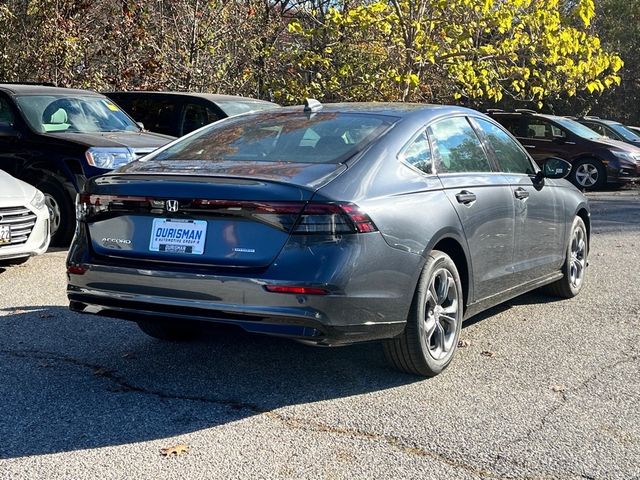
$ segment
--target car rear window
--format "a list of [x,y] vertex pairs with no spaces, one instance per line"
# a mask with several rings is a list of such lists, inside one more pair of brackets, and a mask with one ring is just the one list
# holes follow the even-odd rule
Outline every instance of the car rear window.
[[266,102],[246,101],[216,101],[216,103],[221,110],[228,116],[232,116],[255,111],[259,111],[270,110],[280,108],[278,104]]
[[316,163],[342,163],[377,138],[395,123],[398,118],[371,114],[330,112],[304,113],[265,112],[260,114],[250,115],[224,120],[178,142],[153,156],[153,160],[191,161],[226,161]]

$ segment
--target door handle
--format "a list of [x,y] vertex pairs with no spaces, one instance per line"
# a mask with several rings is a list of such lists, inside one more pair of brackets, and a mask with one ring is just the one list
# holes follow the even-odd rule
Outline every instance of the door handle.
[[528,191],[521,187],[518,187],[514,192],[516,198],[519,199],[525,199],[529,197],[530,195]]
[[476,201],[476,196],[474,193],[464,190],[462,190],[462,191],[456,194],[456,198],[459,203],[466,205],[468,205]]

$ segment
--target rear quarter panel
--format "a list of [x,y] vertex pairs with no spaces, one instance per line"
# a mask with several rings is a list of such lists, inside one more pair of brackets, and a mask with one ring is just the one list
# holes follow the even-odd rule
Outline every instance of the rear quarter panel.
[[458,216],[444,193],[440,180],[434,175],[425,175],[407,166],[398,159],[397,154],[426,122],[415,120],[400,122],[378,142],[371,147],[340,176],[318,191],[319,196],[337,200],[354,202],[370,215],[389,248],[410,253],[411,264],[397,267],[411,270],[409,287],[413,293],[427,255],[438,241],[444,238],[454,238],[468,252],[467,245]]

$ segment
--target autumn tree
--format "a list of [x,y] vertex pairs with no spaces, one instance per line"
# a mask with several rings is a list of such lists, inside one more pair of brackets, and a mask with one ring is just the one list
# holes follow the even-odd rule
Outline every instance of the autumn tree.
[[333,98],[438,101],[444,98],[488,99],[497,102],[507,96],[521,101],[549,102],[560,95],[574,96],[579,91],[601,91],[620,82],[617,74],[623,63],[619,57],[603,49],[597,36],[590,33],[589,28],[594,16],[594,0],[580,0],[564,13],[558,0],[382,0],[353,7],[332,7],[322,24],[308,18],[294,19],[288,26],[293,39],[288,48],[298,70],[279,89],[285,99],[298,94],[315,93]]

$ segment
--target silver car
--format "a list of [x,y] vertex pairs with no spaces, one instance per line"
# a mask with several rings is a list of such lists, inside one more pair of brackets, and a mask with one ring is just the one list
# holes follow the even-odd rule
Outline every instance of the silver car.
[[283,336],[314,344],[335,345],[374,340],[383,341],[388,359],[401,370],[421,375],[436,375],[449,364],[455,352],[463,319],[530,290],[544,286],[562,297],[576,296],[584,284],[590,227],[589,207],[584,196],[564,178],[572,166],[561,159],[549,158],[540,170],[519,143],[495,121],[476,111],[455,107],[399,104],[347,104],[323,105],[311,101],[307,105],[238,116],[209,125],[120,170],[90,180],[78,201],[78,228],[68,258],[68,294],[71,310],[134,320],[147,334],[164,339],[184,339],[196,334],[195,322],[228,323],[252,332]]
[[49,226],[49,210],[46,205],[44,194],[32,186],[0,170],[0,263],[21,263],[31,256],[44,253],[48,248],[50,239]]

